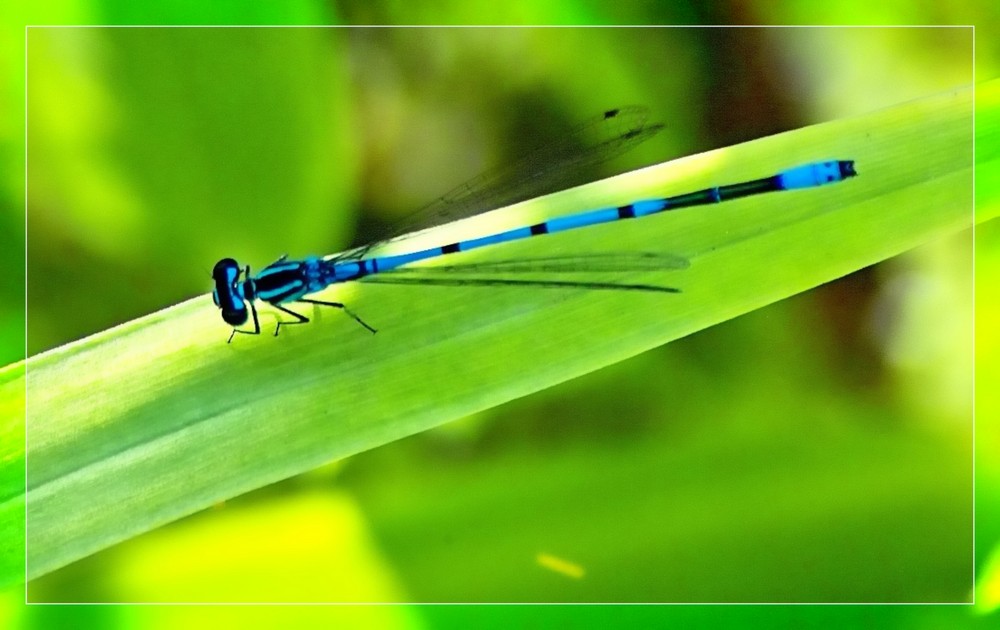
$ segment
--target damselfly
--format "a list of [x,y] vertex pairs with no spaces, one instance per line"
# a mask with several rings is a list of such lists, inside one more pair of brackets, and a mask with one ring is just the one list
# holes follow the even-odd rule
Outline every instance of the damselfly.
[[[415,262],[489,246],[626,219],[639,218],[671,210],[719,203],[763,193],[809,188],[842,181],[856,175],[853,160],[829,160],[797,166],[768,177],[714,187],[668,197],[642,200],[620,206],[586,211],[488,235],[403,254],[374,256],[370,253],[399,235],[477,214],[550,191],[553,185],[572,186],[571,173],[580,173],[583,166],[597,164],[626,151],[660,131],[663,125],[646,124],[646,114],[643,108],[627,107],[608,111],[574,129],[555,144],[544,147],[509,168],[478,177],[417,212],[387,236],[334,256],[323,258],[312,256],[290,261],[285,255],[255,274],[232,258],[224,258],[214,266],[214,303],[220,308],[223,320],[234,327],[229,342],[237,334],[261,334],[255,302],[260,300],[293,317],[295,321],[279,321],[273,333],[277,336],[282,325],[308,324],[309,318],[284,306],[295,302],[339,308],[371,332],[377,332],[342,303],[307,298],[333,284],[377,277]],[[672,288],[604,283],[565,283],[557,281],[528,281],[541,286],[581,286],[589,288],[634,289],[675,292]],[[416,284],[460,284],[465,281],[414,278]],[[508,261],[507,270],[528,265],[539,271],[538,261]],[[512,284],[517,282],[500,279],[476,283],[481,285]],[[254,330],[238,330],[252,316]],[[495,263],[484,265],[495,273],[504,265]],[[549,261],[556,269],[567,262]],[[516,185],[509,184],[512,179],[519,179]]]

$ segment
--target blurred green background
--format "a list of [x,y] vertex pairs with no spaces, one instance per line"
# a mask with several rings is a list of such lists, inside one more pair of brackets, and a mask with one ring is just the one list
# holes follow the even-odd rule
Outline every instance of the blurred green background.
[[[976,556],[972,537],[973,239],[969,231],[556,388],[243,496],[67,567],[28,585],[30,601],[683,602],[968,602],[973,598],[973,568],[987,568],[998,534],[996,502],[978,502]],[[28,353],[37,353],[208,291],[211,264],[227,254],[261,267],[281,254],[332,253],[488,167],[509,161],[579,120],[619,104],[644,103],[669,130],[596,176],[880,108],[973,82],[971,29],[32,29],[28,30]],[[21,590],[7,593],[0,620],[31,627],[78,624],[109,627],[347,622],[376,627],[436,627],[458,622],[458,609],[421,607],[262,609],[20,608]],[[587,615],[630,614],[634,622],[807,625],[838,618],[840,624],[908,627],[975,626],[1000,595],[981,583],[978,612],[969,608],[591,609]],[[298,2],[290,14],[255,16],[253,21],[381,19],[389,10]],[[998,277],[1000,228],[986,223],[977,232],[976,277]],[[145,22],[115,5],[80,3],[78,20]],[[978,379],[996,376],[996,333],[979,333]],[[706,21],[766,21],[776,16],[760,2],[752,16],[716,7]],[[1000,471],[981,454],[977,493],[995,499]],[[565,3],[575,13],[540,15],[537,21],[601,20],[591,3]],[[707,18],[703,9],[635,17],[657,23]],[[22,210],[12,202],[1,229],[17,243]],[[491,620],[499,625],[531,623],[527,612],[508,607]],[[978,440],[996,461],[996,428],[979,424]],[[980,80],[996,75],[995,59],[983,45],[977,69]],[[11,331],[0,350],[9,363],[20,358],[20,340]],[[4,305],[23,304],[19,287],[4,285]],[[12,269],[23,251],[3,247]],[[980,296],[979,313],[1000,305]]]

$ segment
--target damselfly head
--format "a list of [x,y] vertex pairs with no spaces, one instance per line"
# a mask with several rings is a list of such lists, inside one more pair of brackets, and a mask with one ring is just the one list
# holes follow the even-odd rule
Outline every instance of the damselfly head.
[[220,308],[223,320],[234,327],[245,323],[249,317],[243,297],[238,288],[238,283],[240,272],[238,263],[233,258],[225,258],[216,263],[212,273],[215,284],[213,291],[213,301]]

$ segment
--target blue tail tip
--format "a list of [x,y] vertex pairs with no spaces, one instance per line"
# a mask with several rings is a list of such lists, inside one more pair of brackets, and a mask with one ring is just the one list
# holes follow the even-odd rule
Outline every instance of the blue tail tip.
[[838,162],[841,179],[844,179],[856,176],[855,163],[853,160],[843,160]]

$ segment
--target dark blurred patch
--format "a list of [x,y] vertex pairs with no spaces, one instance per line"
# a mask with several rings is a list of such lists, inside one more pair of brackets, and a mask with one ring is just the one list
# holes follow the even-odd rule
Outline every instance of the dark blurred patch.
[[826,331],[832,338],[828,348],[833,366],[832,374],[840,375],[846,386],[852,389],[873,390],[882,386],[885,376],[885,366],[879,348],[875,346],[871,334],[871,313],[879,290],[878,275],[875,266],[865,268],[822,286],[814,292],[818,307],[817,311],[824,321],[816,328]]

